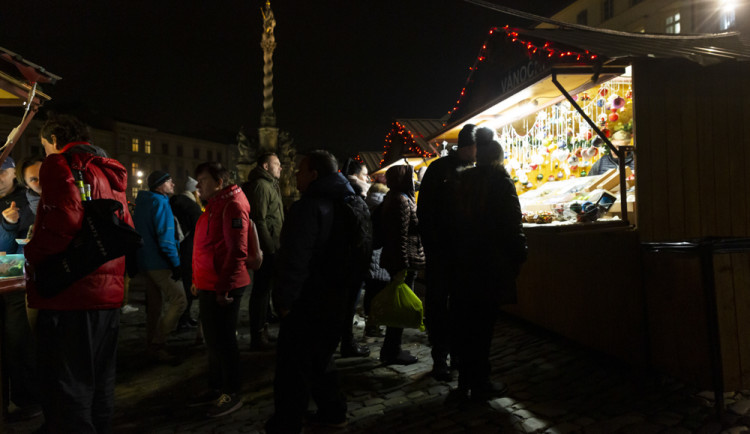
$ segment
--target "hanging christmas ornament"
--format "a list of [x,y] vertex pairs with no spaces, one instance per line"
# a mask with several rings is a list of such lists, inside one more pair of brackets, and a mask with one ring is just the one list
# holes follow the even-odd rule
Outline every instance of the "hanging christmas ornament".
[[604,107],[605,103],[604,99],[603,98],[599,98],[596,102],[597,107]]
[[519,179],[517,176],[514,176],[512,179],[512,180],[514,183],[518,183]]
[[606,97],[609,92],[610,91],[606,88],[601,88],[599,91],[599,95],[603,97]]
[[619,117],[617,113],[611,113],[609,116],[609,121],[614,122],[616,122],[619,118]]
[[549,175],[548,180],[549,181],[555,181],[555,176],[553,175]]
[[586,149],[582,152],[582,154],[584,161],[586,161],[590,160],[595,157],[598,153],[598,148],[592,146]]
[[609,138],[611,134],[611,131],[608,129],[606,128],[602,130],[602,134],[603,132],[607,138]]
[[558,171],[557,176],[558,179],[562,179],[564,177],[564,173],[562,171]]
[[538,182],[539,181],[543,180],[544,176],[542,173],[539,173],[536,178],[537,178]]
[[585,170],[581,170],[580,175],[582,177],[583,177],[587,176],[587,172]]
[[628,90],[626,94],[626,98],[628,99],[632,99],[633,95],[633,94],[632,90]]
[[625,105],[625,101],[622,97],[618,96],[616,96],[616,97],[612,99],[612,104],[611,104],[613,109],[620,109],[624,107]]

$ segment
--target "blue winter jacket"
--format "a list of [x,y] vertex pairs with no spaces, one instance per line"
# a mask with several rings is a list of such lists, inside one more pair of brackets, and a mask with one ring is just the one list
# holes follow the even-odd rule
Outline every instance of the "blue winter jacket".
[[175,220],[169,202],[169,198],[163,194],[142,190],[137,194],[134,221],[136,230],[143,238],[143,246],[138,253],[138,266],[140,271],[171,269],[180,266],[179,251],[179,246],[175,236]]

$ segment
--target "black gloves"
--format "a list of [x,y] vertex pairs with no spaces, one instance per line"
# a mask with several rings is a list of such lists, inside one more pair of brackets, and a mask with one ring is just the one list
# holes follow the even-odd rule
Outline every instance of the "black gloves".
[[175,281],[180,281],[182,276],[181,268],[178,266],[172,268],[172,273],[171,278]]

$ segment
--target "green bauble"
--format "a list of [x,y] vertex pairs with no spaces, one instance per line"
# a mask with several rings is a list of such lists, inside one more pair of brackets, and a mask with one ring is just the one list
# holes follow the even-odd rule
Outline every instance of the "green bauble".
[[542,173],[539,173],[536,178],[537,178],[538,182],[539,181],[543,180],[544,176]]
[[583,169],[580,173],[580,176],[583,177],[587,176],[587,172],[584,170]]
[[519,179],[517,176],[514,176],[512,179],[513,182],[516,183],[520,180]]

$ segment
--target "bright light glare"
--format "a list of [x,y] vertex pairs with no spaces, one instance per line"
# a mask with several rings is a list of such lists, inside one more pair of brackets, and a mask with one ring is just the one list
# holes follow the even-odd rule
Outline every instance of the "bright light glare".
[[143,176],[143,172],[142,171],[138,171],[137,174],[138,177],[142,177]]
[[719,0],[719,7],[725,12],[733,12],[736,8],[736,0]]

